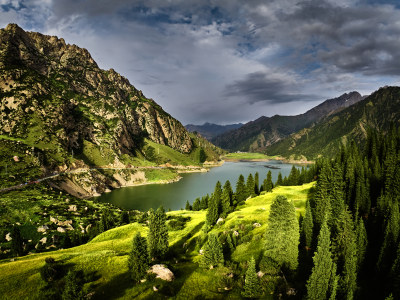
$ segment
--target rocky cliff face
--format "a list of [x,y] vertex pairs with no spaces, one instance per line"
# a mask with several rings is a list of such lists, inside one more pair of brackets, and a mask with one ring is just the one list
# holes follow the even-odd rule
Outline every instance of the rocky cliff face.
[[341,95],[340,97],[327,100],[303,114],[292,116],[284,116],[276,115],[272,117],[267,117],[263,116],[254,121],[249,122],[239,128],[220,135],[212,139],[212,142],[219,147],[230,150],[235,150],[257,152],[263,151],[268,147],[288,136],[293,133],[298,131],[320,121],[324,118],[330,115],[354,104],[364,99],[358,92],[352,92]]
[[16,138],[39,151],[49,151],[53,159],[58,160],[67,154],[88,152],[91,148],[100,146],[116,157],[125,154],[133,155],[143,147],[143,139],[147,138],[157,143],[166,145],[183,153],[189,153],[193,147],[192,141],[182,124],[173,118],[151,99],[147,98],[126,79],[112,69],[106,71],[99,68],[87,50],[66,43],[63,39],[32,32],[26,32],[15,24],[10,24],[4,29],[0,29],[0,135]]

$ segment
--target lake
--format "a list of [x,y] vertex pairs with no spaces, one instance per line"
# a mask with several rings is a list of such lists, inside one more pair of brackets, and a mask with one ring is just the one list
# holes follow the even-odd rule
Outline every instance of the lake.
[[[102,202],[109,202],[117,206],[128,209],[133,209],[145,211],[151,208],[155,209],[162,205],[166,209],[177,210],[184,208],[187,200],[192,204],[197,197],[201,197],[207,194],[211,194],[214,190],[217,181],[221,181],[222,187],[227,179],[230,181],[234,190],[238,178],[241,173],[246,181],[249,174],[259,173],[260,185],[266,177],[268,171],[271,170],[273,183],[275,183],[280,171],[283,177],[289,175],[293,165],[271,160],[266,162],[225,162],[222,166],[211,168],[209,172],[203,173],[196,173],[180,174],[183,178],[178,182],[167,184],[154,184],[116,189],[109,193],[105,193],[97,199]],[[278,168],[280,169],[267,168],[266,165]]]

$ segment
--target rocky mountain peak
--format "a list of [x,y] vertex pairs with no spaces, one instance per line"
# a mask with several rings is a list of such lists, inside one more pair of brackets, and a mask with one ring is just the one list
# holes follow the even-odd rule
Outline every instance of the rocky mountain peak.
[[112,69],[108,70],[100,69],[87,50],[74,45],[67,44],[63,39],[34,32],[27,32],[15,24],[10,24],[4,29],[0,29],[0,93],[2,101],[0,105],[0,134],[16,137],[42,150],[51,148],[60,149],[66,153],[85,153],[90,148],[106,145],[110,152],[110,161],[125,153],[135,155],[136,151],[140,151],[143,139],[147,138],[157,143],[165,145],[184,153],[189,153],[194,146],[190,136],[181,123],[164,111],[155,101],[147,98],[125,78]]

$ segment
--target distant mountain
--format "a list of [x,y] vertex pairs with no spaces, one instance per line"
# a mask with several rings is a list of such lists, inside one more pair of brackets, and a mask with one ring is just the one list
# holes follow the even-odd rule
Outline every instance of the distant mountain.
[[244,125],[241,123],[225,125],[220,125],[206,122],[202,125],[197,125],[189,124],[185,126],[186,129],[191,132],[195,132],[199,133],[204,137],[209,140],[210,140],[216,136],[235,129],[239,128]]
[[292,134],[288,137],[272,145],[266,149],[266,153],[272,155],[279,154],[287,157],[291,156],[298,159],[302,155],[308,159],[314,159],[320,155],[330,156],[336,153],[342,144],[347,144],[353,141],[362,144],[366,137],[368,129],[372,128],[384,133],[387,132],[391,125],[400,126],[400,87],[383,87],[365,99],[349,107],[331,115],[315,125]]
[[259,152],[263,151],[269,146],[277,142],[291,134],[309,126],[317,122],[333,113],[350,106],[362,100],[364,98],[356,91],[344,94],[337,98],[327,100],[303,114],[292,116],[284,116],[276,115],[272,117],[267,117],[263,116],[254,121],[247,123],[238,129],[227,132],[213,138],[211,142],[220,147],[232,151],[244,151]]

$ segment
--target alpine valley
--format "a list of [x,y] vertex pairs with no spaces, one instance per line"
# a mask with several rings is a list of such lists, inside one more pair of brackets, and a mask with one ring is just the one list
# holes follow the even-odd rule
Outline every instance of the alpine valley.
[[[355,91],[325,101],[301,115],[262,117],[245,124],[219,125],[209,123],[184,126],[114,70],[101,70],[87,50],[67,43],[61,38],[24,30],[16,24],[8,24],[0,34],[0,299],[288,299],[400,299],[400,87],[385,86],[366,97]],[[184,209],[166,212],[162,206],[144,211],[126,209],[102,202],[95,197],[116,189],[137,191],[135,185],[170,184],[181,179],[180,173],[205,172],[181,176],[206,176],[211,167],[221,170],[225,159],[242,173],[244,169],[237,160],[251,170],[262,167],[263,173],[238,174],[236,182],[214,182],[210,185],[214,192],[187,201]],[[198,43],[197,47],[211,47],[215,37],[230,36],[237,29],[214,22],[204,31],[196,31],[196,37],[206,33],[208,38]],[[157,29],[174,42],[171,32],[183,17],[185,26],[198,17],[171,13],[148,19],[168,24],[168,30]],[[162,10],[144,8],[131,9],[143,17],[134,20],[138,23]],[[76,15],[77,22],[82,16],[100,18],[105,11],[92,2],[93,10],[89,15]],[[250,41],[264,26],[253,27],[246,38],[245,48],[253,49]],[[228,89],[240,92],[243,81],[237,81]],[[14,3],[0,5],[0,12],[9,11]],[[261,11],[272,22],[269,9],[256,9]],[[291,88],[274,79],[274,86]],[[225,11],[214,9],[212,15],[218,16]],[[241,61],[236,66],[243,67],[243,54],[239,51]],[[285,101],[288,95],[274,92]],[[258,95],[263,87],[246,96]],[[260,74],[253,72],[251,77],[256,81]],[[27,12],[24,2],[19,10]],[[278,17],[286,17],[282,9]],[[250,86],[257,88],[257,81]]]

